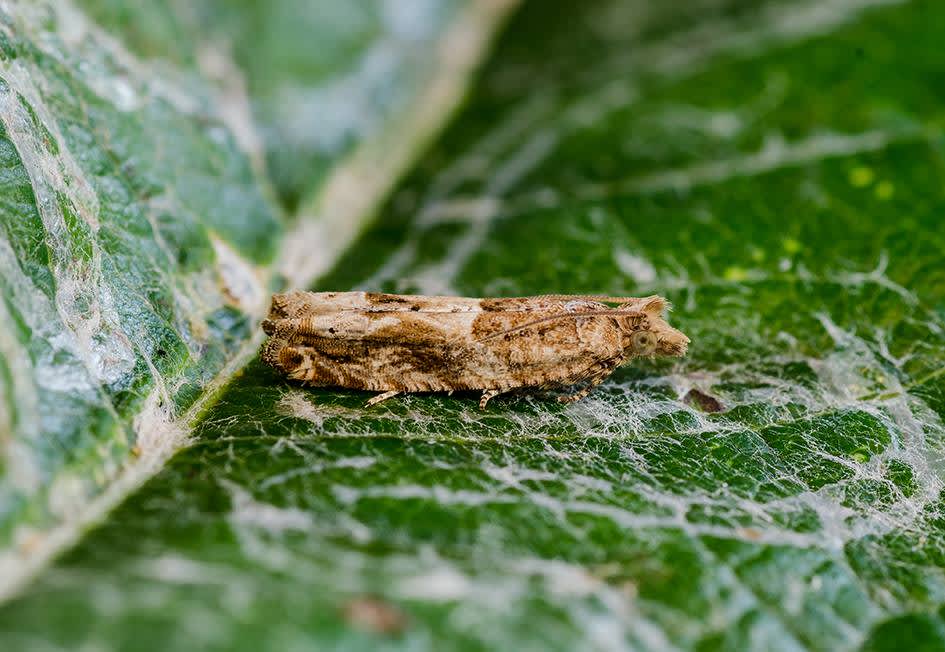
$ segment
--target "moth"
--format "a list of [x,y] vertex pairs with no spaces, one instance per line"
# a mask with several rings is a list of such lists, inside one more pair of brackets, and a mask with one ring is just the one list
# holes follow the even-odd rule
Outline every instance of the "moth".
[[269,316],[261,324],[269,338],[262,350],[262,360],[292,379],[314,386],[331,386],[379,392],[366,405],[372,405],[402,393],[425,392],[481,391],[480,409],[500,393],[521,392],[552,394],[566,404],[583,398],[622,364],[637,357],[683,356],[690,340],[663,319],[668,302],[657,295],[641,298],[574,295],[549,295],[514,298],[470,298],[354,292],[295,292],[273,295]]

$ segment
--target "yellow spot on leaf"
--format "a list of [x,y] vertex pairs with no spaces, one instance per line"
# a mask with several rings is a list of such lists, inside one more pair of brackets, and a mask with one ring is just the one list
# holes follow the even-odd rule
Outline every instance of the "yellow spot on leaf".
[[888,181],[883,181],[878,183],[874,191],[876,197],[883,201],[891,199],[894,195],[895,189],[892,183]]
[[861,188],[865,187],[871,184],[875,177],[874,171],[870,168],[865,166],[857,166],[850,171],[849,176],[849,181],[854,187]]
[[724,276],[725,280],[736,282],[745,281],[748,277],[748,272],[743,268],[735,266],[725,269]]
[[802,245],[798,240],[791,238],[784,239],[782,244],[784,249],[787,253],[792,255],[796,254],[801,251]]

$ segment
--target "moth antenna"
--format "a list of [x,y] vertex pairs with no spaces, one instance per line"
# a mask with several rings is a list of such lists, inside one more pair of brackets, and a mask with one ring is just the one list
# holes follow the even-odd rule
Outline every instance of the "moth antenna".
[[570,299],[575,300],[581,299],[597,301],[607,303],[612,303],[623,304],[632,302],[636,300],[634,297],[626,297],[602,295],[559,294],[548,294],[539,296],[535,298],[559,299],[564,300]]

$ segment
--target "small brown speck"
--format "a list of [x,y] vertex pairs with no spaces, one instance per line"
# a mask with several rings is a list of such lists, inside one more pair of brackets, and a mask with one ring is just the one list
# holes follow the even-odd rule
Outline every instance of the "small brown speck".
[[140,457],[142,453],[142,449],[139,445],[135,444],[131,449],[131,454],[135,457]]
[[685,395],[683,401],[687,404],[707,413],[715,413],[724,411],[724,407],[718,399],[700,390],[693,388]]
[[38,549],[44,538],[40,533],[31,533],[20,542],[18,547],[22,554],[31,554]]
[[760,530],[753,528],[748,527],[744,528],[740,528],[737,533],[743,538],[752,541],[757,541],[761,538],[762,534]]
[[371,596],[361,596],[348,601],[345,605],[343,611],[343,617],[348,624],[373,633],[394,635],[402,633],[406,628],[408,621],[407,616],[396,606],[380,598]]

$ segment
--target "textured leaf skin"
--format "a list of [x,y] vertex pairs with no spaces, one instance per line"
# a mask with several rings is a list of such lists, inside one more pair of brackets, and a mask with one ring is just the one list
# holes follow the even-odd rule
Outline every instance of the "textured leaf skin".
[[[255,362],[200,423],[198,440],[19,600],[0,609],[0,637],[14,649],[37,641],[128,650],[142,643],[172,649],[715,649],[836,650],[940,649],[945,645],[942,474],[945,403],[945,241],[941,126],[945,117],[940,50],[945,10],[939,3],[705,3],[683,15],[675,3],[583,2],[579,17],[543,1],[527,4],[506,35],[468,106],[368,232],[319,288],[498,295],[546,292],[667,293],[676,305],[673,320],[694,341],[685,362],[623,370],[592,400],[565,409],[524,401],[480,414],[463,400],[416,396],[366,412],[363,395],[298,389]],[[340,616],[348,599],[374,594],[399,606],[411,620],[403,634],[391,637],[349,627]],[[718,399],[725,411],[705,414],[682,400],[692,386]]]
[[[283,2],[262,13],[257,3],[131,3],[76,1],[7,3],[0,14],[0,150],[2,208],[0,244],[0,462],[0,601],[9,596],[27,577],[187,441],[193,417],[252,352],[252,338],[270,292],[312,277],[309,270],[280,273],[298,236],[283,238],[283,222],[333,235],[313,238],[323,266],[349,238],[309,202],[300,220],[279,210],[265,158],[289,141],[305,151],[278,154],[300,162],[293,193],[339,197],[330,175],[358,147],[383,144],[391,163],[374,177],[393,178],[456,102],[482,43],[447,61],[453,85],[428,103],[421,126],[403,124],[408,100],[427,95],[440,73],[437,58],[419,57],[456,17],[452,0],[420,1],[407,13],[371,0],[343,5]],[[383,181],[358,204],[334,211],[354,234],[389,181]],[[291,106],[327,121],[316,131],[281,121],[269,108]],[[509,3],[478,12],[472,34],[485,44]],[[328,129],[328,114],[342,99],[359,106],[357,126],[341,122]],[[307,134],[315,132],[338,146],[314,149]],[[391,68],[382,72],[365,65],[374,58]],[[381,139],[395,121],[403,125],[392,138]],[[342,97],[347,89],[374,98]],[[304,108],[285,94],[309,98]],[[284,206],[296,203],[283,192]],[[312,35],[319,41],[315,58]]]
[[250,331],[248,314],[264,296],[260,272],[279,244],[280,219],[264,196],[249,163],[217,111],[214,95],[189,77],[154,73],[107,38],[68,3],[8,2],[0,12],[0,462],[0,548],[32,544],[36,529],[73,516],[77,508],[107,485],[134,447],[161,444],[136,441],[131,422],[162,423],[185,411]]
[[244,77],[242,81],[250,95],[269,174],[277,192],[291,211],[317,190],[335,165],[361,143],[383,136],[383,127],[405,109],[440,62],[432,53],[445,28],[468,3],[464,0],[360,0],[341,2],[334,0],[198,0],[162,0],[130,3],[126,0],[79,0],[105,26],[125,36],[127,42],[144,57],[168,59],[218,78],[223,86],[232,86],[232,74],[221,70],[216,60],[230,58]]

